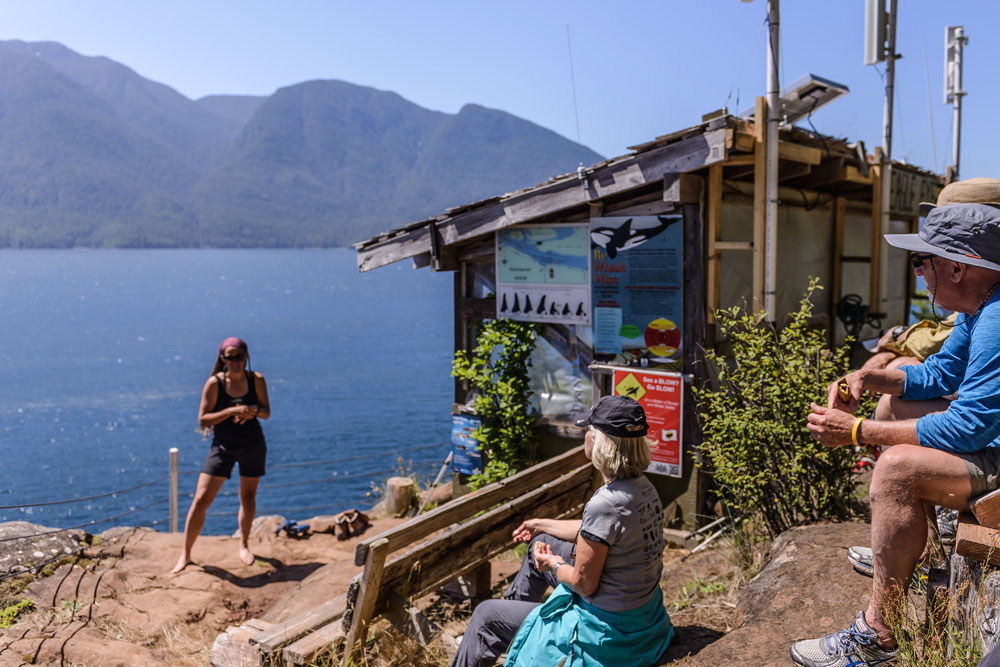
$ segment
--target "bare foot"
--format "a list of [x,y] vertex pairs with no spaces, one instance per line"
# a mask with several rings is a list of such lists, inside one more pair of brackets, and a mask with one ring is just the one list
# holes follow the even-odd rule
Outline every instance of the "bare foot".
[[168,574],[173,575],[178,573],[185,569],[188,565],[194,562],[188,558],[187,558],[182,555],[172,570]]
[[253,565],[256,559],[252,552],[245,546],[241,546],[239,553],[240,560],[247,566]]

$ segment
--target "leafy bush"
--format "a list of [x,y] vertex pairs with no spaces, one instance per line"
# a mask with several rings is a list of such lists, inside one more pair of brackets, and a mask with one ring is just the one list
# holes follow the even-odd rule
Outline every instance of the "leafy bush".
[[463,351],[456,352],[452,375],[466,381],[475,393],[473,409],[482,422],[473,435],[480,444],[485,457],[485,469],[471,480],[475,488],[503,479],[533,463],[536,455],[535,413],[530,402],[532,394],[529,378],[530,358],[535,342],[536,326],[530,323],[507,320],[487,320],[481,324],[477,339],[477,345],[470,356]]
[[831,518],[845,518],[856,513],[854,491],[858,483],[853,469],[857,453],[850,447],[829,448],[812,439],[806,427],[811,402],[826,405],[826,388],[848,369],[848,347],[828,351],[825,332],[808,326],[812,313],[811,295],[822,287],[813,277],[796,313],[792,313],[786,326],[779,330],[762,318],[735,308],[720,311],[715,315],[723,337],[732,347],[729,359],[710,349],[705,358],[717,377],[716,387],[696,388],[703,437],[701,442],[702,464],[710,467],[725,499],[733,512],[758,520],[772,537],[795,525]]

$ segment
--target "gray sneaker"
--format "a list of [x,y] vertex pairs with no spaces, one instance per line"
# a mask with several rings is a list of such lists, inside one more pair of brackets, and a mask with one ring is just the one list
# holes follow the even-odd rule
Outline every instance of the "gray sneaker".
[[806,640],[795,643],[791,648],[791,657],[795,664],[807,667],[865,667],[888,666],[894,664],[898,653],[898,649],[882,649],[877,644],[877,633],[866,624],[863,610],[858,616],[854,624],[849,628],[822,638]]
[[848,548],[847,555],[848,559],[856,571],[868,576],[873,576],[873,551],[870,547],[852,546]]

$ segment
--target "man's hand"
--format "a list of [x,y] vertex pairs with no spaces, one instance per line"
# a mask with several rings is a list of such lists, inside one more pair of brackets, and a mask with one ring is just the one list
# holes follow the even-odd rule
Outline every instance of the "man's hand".
[[543,532],[539,529],[538,519],[528,519],[521,523],[513,532],[513,541],[520,543],[528,543],[535,537]]
[[[859,406],[861,395],[864,390],[864,372],[860,371],[855,371],[832,383],[828,388],[828,399],[827,408],[842,410],[853,414]],[[842,400],[839,389],[840,384],[845,383],[849,392],[849,397],[847,401]]]
[[807,416],[807,427],[814,439],[829,447],[834,447],[854,444],[851,435],[856,419],[853,415],[839,409],[824,407],[811,403],[812,413]]

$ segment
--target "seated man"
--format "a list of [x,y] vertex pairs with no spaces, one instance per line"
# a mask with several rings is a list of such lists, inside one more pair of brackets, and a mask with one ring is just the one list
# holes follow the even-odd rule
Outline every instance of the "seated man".
[[[584,444],[585,453],[606,482],[585,505],[582,520],[529,519],[518,526],[513,535],[515,541],[531,543],[521,567],[502,600],[488,600],[477,606],[451,667],[489,667],[510,646],[506,665],[556,665],[572,655],[572,664],[587,667],[640,667],[654,664],[668,646],[674,631],[663,605],[660,583],[663,550],[662,509],[658,494],[643,472],[650,462],[645,414],[640,404],[624,396],[604,396],[595,403],[590,413],[575,422],[588,427]],[[544,604],[539,604],[548,586],[556,588]]]
[[[961,313],[941,351],[921,364],[894,369],[857,371],[846,376],[851,396],[846,404],[831,396],[832,408],[813,404],[807,425],[814,437],[829,447],[862,443],[889,446],[875,466],[870,492],[872,511],[872,546],[874,554],[874,575],[871,601],[850,628],[824,637],[798,642],[790,648],[793,660],[799,665],[832,667],[850,664],[891,664],[897,655],[895,636],[885,620],[885,606],[902,600],[927,539],[925,504],[935,504],[958,510],[968,507],[969,499],[1000,487],[1000,294],[1000,209],[984,204],[953,204],[934,208],[918,234],[885,235],[888,244],[910,250],[915,272],[926,280],[932,299],[947,309]],[[878,421],[852,415],[864,390],[886,394],[895,420]],[[944,397],[958,393],[952,402]]]

